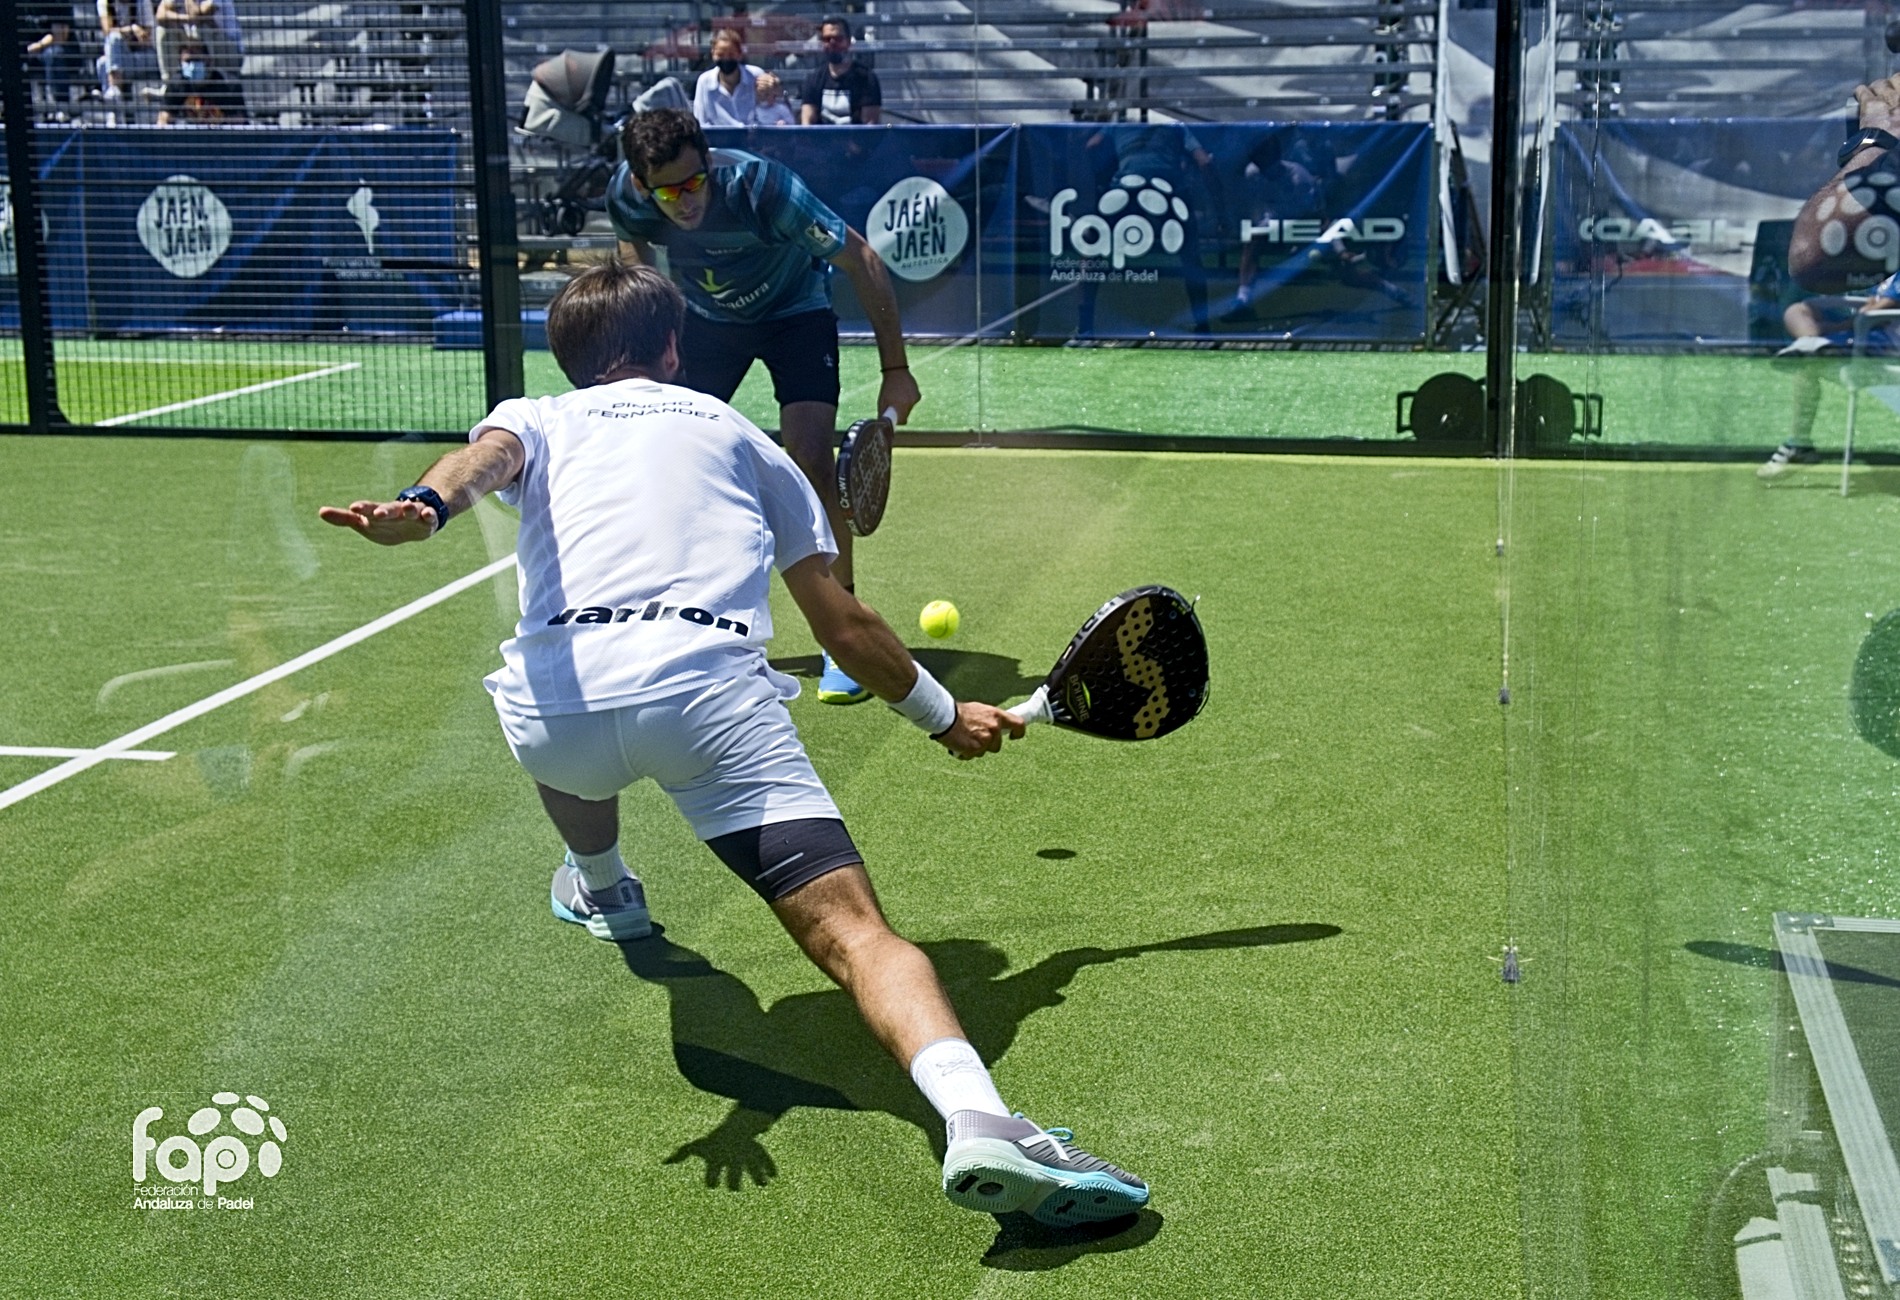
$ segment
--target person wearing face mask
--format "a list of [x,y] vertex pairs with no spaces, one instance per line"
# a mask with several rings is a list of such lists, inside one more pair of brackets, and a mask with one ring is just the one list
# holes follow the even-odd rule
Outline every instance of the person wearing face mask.
[[696,84],[693,106],[694,115],[703,127],[743,127],[750,124],[756,105],[756,83],[761,70],[744,62],[744,41],[736,30],[728,28],[715,31],[711,46],[713,66],[701,74]]
[[881,87],[875,74],[854,59],[851,53],[852,34],[848,22],[841,18],[827,17],[820,24],[820,40],[825,62],[808,77],[803,90],[800,121],[805,125],[828,124],[878,124],[881,120]]

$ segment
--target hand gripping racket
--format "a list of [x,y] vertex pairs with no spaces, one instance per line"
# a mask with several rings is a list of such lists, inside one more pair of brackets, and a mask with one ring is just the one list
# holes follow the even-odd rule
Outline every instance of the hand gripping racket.
[[1169,587],[1156,585],[1127,590],[1106,603],[1082,626],[1043,683],[1023,704],[1007,710],[1027,722],[1045,722],[1109,739],[1146,740],[1169,734],[1193,719],[1206,703],[1209,675],[1207,647],[1191,602]]
[[836,477],[840,509],[853,536],[868,536],[879,526],[888,502],[896,410],[888,407],[880,417],[856,421],[846,431],[836,462]]

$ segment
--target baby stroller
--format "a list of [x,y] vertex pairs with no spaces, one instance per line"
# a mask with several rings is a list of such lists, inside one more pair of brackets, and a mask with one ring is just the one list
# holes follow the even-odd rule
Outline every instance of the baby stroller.
[[577,236],[586,223],[588,212],[601,210],[609,177],[618,161],[618,132],[604,122],[607,99],[613,83],[615,56],[611,49],[590,53],[566,50],[534,67],[518,129],[526,135],[540,137],[566,149],[585,150],[586,154],[563,171],[550,193],[529,206],[543,234]]
[[627,116],[665,106],[690,110],[690,101],[677,78],[663,77],[633,101],[620,116],[609,119],[605,107],[613,82],[615,56],[611,50],[588,53],[566,50],[534,67],[519,127],[523,134],[545,138],[566,149],[585,149],[588,153],[564,171],[549,194],[530,206],[543,234],[575,237],[585,226],[589,212],[603,210],[607,184],[619,160],[619,131]]

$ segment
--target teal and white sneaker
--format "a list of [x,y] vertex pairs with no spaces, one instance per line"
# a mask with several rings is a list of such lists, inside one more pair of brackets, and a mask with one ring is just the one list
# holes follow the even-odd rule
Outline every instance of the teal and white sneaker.
[[565,860],[554,874],[551,887],[551,904],[554,915],[562,920],[581,925],[597,938],[611,942],[644,938],[653,932],[642,883],[631,874],[623,876],[612,889],[602,894],[591,893],[586,887],[577,866]]
[[1042,1223],[1055,1226],[1111,1220],[1133,1214],[1149,1201],[1149,1189],[1144,1182],[1114,1165],[1071,1146],[1073,1134],[1063,1127],[1045,1130],[1019,1115],[1008,1118],[968,1110],[955,1113],[948,1119],[948,1148],[943,1167],[943,1189],[948,1198],[959,1207],[986,1213],[1026,1212]]
[[823,671],[819,682],[818,697],[821,702],[846,705],[863,702],[872,698],[871,692],[860,685],[838,666],[828,652],[823,655]]

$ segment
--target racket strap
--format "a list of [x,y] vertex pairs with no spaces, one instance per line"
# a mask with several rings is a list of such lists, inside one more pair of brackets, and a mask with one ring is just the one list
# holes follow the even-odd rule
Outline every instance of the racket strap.
[[1045,723],[1053,721],[1053,714],[1049,704],[1049,694],[1048,687],[1046,683],[1039,686],[1026,701],[1005,710],[1027,724],[1041,722]]
[[912,661],[918,676],[914,686],[904,699],[891,704],[892,708],[934,737],[946,731],[957,721],[956,698],[921,665]]

